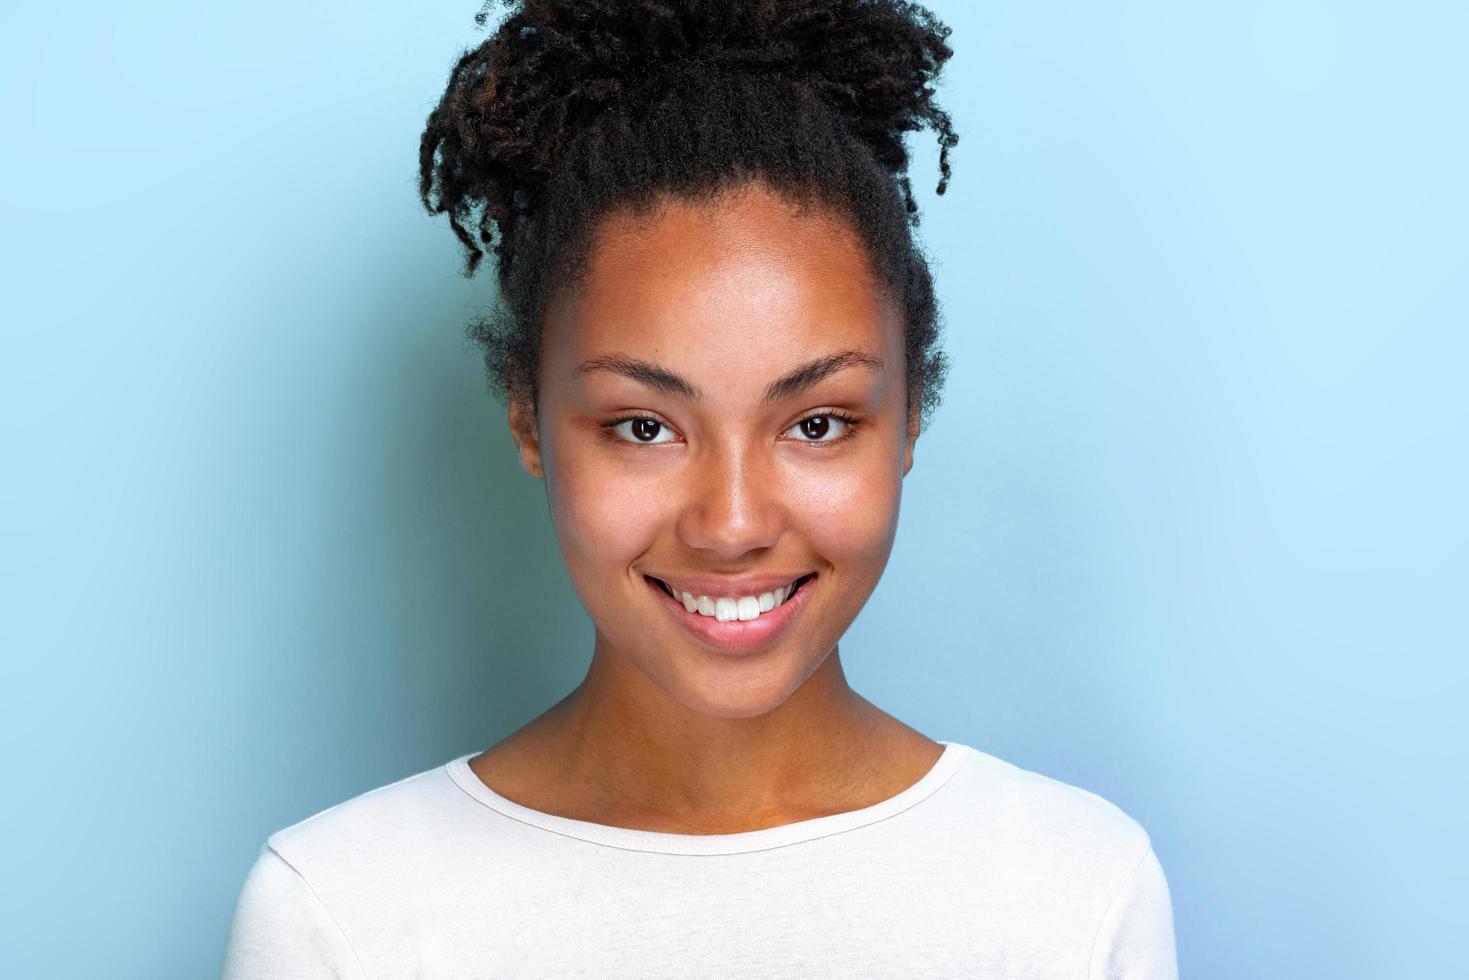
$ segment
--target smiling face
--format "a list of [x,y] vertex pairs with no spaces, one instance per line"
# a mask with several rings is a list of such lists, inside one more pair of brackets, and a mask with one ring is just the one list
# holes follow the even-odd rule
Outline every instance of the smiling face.
[[[871,270],[866,249],[847,223],[824,209],[798,207],[761,184],[751,184],[702,203],[674,199],[642,216],[620,211],[601,223],[577,290],[551,304],[544,324],[538,417],[512,403],[511,424],[525,469],[546,479],[555,533],[575,588],[597,627],[596,656],[633,670],[690,711],[719,718],[752,717],[779,707],[825,661],[872,592],[889,558],[897,522],[902,479],[911,466],[916,426],[906,403],[903,331],[899,312]],[[713,604],[716,617],[705,617],[670,596],[655,580],[713,600],[751,595],[757,602]],[[758,594],[810,574],[788,603],[747,618],[779,597]]]

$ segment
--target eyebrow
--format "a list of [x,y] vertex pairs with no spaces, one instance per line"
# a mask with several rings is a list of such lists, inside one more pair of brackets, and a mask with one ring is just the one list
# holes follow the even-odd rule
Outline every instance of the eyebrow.
[[[862,366],[881,372],[883,364],[881,359],[865,351],[847,350],[808,361],[770,384],[765,390],[763,402],[770,403],[793,396],[813,386],[826,377],[847,367]],[[611,354],[593,358],[581,364],[576,371],[577,375],[602,370],[622,375],[651,388],[694,401],[702,400],[702,392],[687,380],[655,363],[620,354]]]

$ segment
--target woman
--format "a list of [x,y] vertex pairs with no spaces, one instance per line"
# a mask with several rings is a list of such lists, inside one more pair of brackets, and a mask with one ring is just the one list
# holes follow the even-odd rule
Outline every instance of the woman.
[[954,742],[935,741],[885,713],[846,685],[837,644],[875,587],[893,546],[901,487],[944,375],[930,275],[916,243],[903,134],[928,124],[940,135],[943,192],[954,133],[930,86],[948,56],[947,29],[921,8],[894,0],[540,0],[514,5],[494,36],[459,60],[422,139],[421,195],[432,212],[447,212],[473,272],[487,244],[496,254],[504,315],[475,327],[525,470],[544,479],[559,547],[597,631],[587,678],[562,701],[497,745],[365,794],[272,835],[244,885],[226,957],[226,976],[794,976],[1175,977],[1168,887],[1145,830],[1109,802]]

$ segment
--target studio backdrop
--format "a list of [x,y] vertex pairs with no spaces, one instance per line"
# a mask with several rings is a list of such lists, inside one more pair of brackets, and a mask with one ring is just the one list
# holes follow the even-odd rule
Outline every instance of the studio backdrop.
[[[961,135],[949,193],[938,198],[932,139],[914,137],[912,170],[953,362],[943,404],[918,442],[894,553],[881,584],[840,647],[852,686],[931,738],[961,741],[1110,799],[1148,828],[1172,889],[1181,973],[1188,979],[1446,977],[1458,972],[1469,862],[1463,845],[1469,600],[1466,185],[1469,6],[1444,2],[934,3],[955,34],[942,95]],[[10,4],[0,16],[0,250],[0,737],[4,778],[1,975],[20,977],[204,977],[216,973],[239,885],[267,835],[342,799],[492,744],[568,692],[586,668],[591,630],[557,556],[541,484],[522,471],[463,324],[494,301],[489,271],[467,281],[453,235],[417,201],[417,139],[457,51],[479,42],[475,3],[263,3]]]

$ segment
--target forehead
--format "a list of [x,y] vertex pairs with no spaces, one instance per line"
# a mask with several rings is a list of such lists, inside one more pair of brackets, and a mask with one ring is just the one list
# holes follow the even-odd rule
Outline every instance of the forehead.
[[868,249],[847,221],[822,206],[798,204],[756,183],[703,202],[669,198],[647,213],[616,212],[601,223],[592,241],[583,277],[574,293],[548,311],[543,359],[547,381],[576,381],[576,367],[588,358],[616,353],[651,359],[700,378],[700,386],[731,391],[764,386],[770,376],[816,355],[841,350],[867,350],[891,365],[901,363],[901,328],[896,308],[874,273]]

